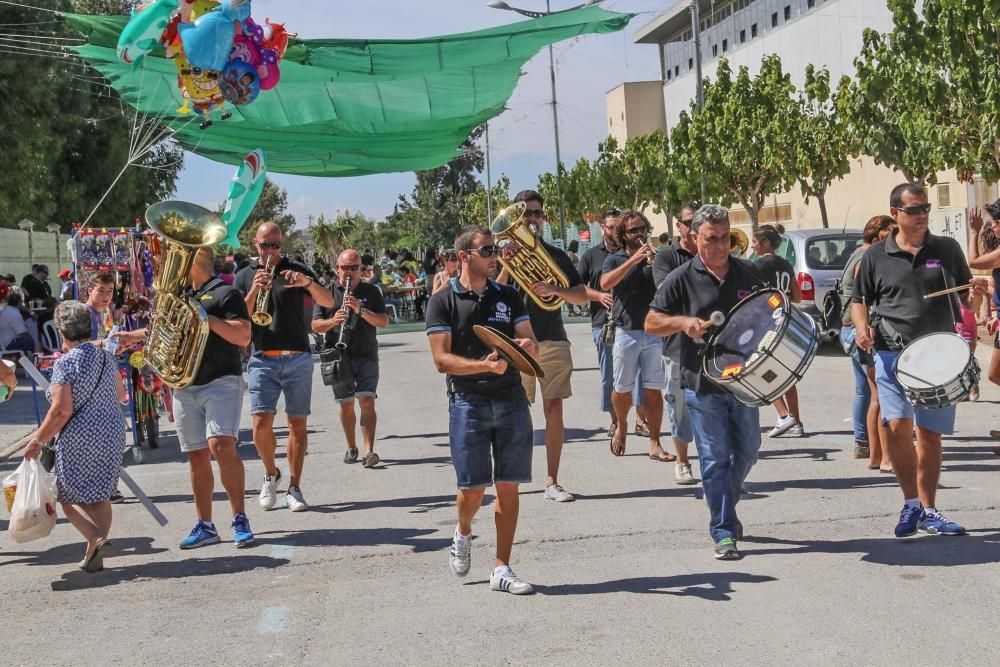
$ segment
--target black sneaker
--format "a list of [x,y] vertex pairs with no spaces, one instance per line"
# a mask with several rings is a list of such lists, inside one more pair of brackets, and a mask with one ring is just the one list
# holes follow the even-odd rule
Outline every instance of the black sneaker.
[[724,538],[715,545],[714,554],[714,558],[718,560],[739,560],[741,556],[737,548],[735,540],[731,538]]
[[112,504],[119,504],[123,503],[125,499],[123,495],[116,489],[111,495],[109,499]]

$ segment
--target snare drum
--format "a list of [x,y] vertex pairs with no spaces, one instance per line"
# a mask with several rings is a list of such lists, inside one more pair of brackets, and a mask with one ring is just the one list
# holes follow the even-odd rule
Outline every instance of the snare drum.
[[940,332],[925,335],[911,342],[900,352],[896,365],[896,379],[902,387],[908,400],[916,407],[938,409],[949,407],[963,401],[980,381],[981,371],[968,343],[958,334],[947,332]]
[[767,289],[755,293],[739,302],[730,312],[724,325],[710,338],[703,360],[703,372],[708,379],[725,389],[741,402],[749,406],[765,406],[782,396],[802,378],[815,356],[820,344],[820,334],[813,319],[794,307],[782,291]]

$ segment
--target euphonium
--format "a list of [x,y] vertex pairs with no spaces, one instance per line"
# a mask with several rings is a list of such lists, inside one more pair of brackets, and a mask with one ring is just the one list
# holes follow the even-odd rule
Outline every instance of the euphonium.
[[[272,316],[268,311],[271,299],[271,287],[259,291],[256,298],[254,311],[251,315],[251,321],[256,325],[265,327],[270,326],[273,320]],[[270,266],[271,257],[267,258],[264,269],[270,271],[272,282],[274,278],[279,261],[275,263],[274,267]]]
[[742,258],[749,246],[749,240],[746,234],[742,229],[736,228],[731,228],[730,237],[731,253],[739,249],[737,256]]
[[145,214],[147,224],[160,238],[163,247],[160,262],[153,281],[156,293],[150,316],[144,353],[145,360],[169,387],[182,388],[193,382],[201,361],[210,332],[207,316],[199,302],[182,295],[190,286],[189,272],[198,249],[220,243],[227,235],[226,227],[215,213],[194,204],[178,201],[167,201],[152,205]]
[[560,309],[564,303],[563,299],[553,296],[541,297],[533,293],[530,288],[534,284],[540,282],[567,289],[569,285],[568,278],[544,248],[535,234],[527,226],[524,214],[526,206],[522,201],[505,208],[494,220],[491,227],[496,243],[500,249],[498,259],[503,266],[538,306],[543,309],[552,311]]

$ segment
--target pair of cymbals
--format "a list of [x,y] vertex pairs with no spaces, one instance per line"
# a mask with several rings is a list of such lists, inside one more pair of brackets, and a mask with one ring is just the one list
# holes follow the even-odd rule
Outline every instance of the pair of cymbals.
[[499,352],[504,358],[515,366],[519,371],[538,378],[544,378],[545,374],[538,361],[534,358],[510,338],[500,331],[492,327],[477,324],[473,326],[474,333],[492,350]]

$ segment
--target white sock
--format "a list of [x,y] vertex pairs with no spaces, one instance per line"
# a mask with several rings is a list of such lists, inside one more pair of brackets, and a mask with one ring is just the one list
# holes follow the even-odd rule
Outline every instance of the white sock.
[[500,566],[496,566],[494,570],[494,574],[497,575],[502,574],[511,569],[509,567],[508,565],[502,565]]
[[929,514],[937,513],[937,512],[936,508],[932,507],[926,507],[928,508],[924,508],[926,513]]
[[909,498],[905,500],[905,506],[912,508],[917,508],[920,506],[920,502],[919,498]]
[[456,525],[455,534],[455,539],[461,541],[465,541],[469,539],[471,535],[471,530],[469,534],[463,535],[460,530],[460,528]]

